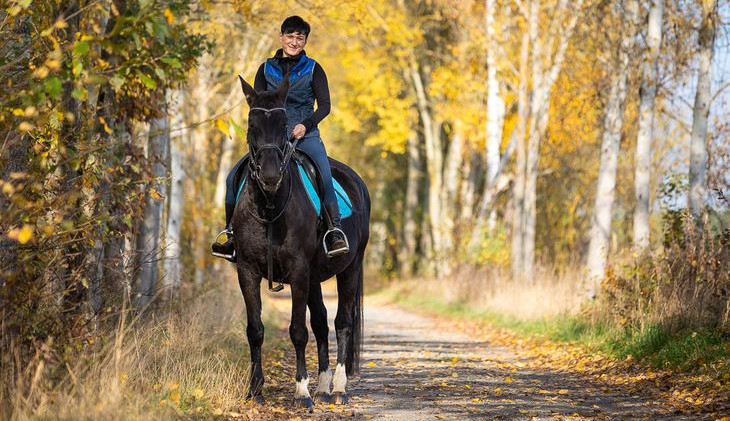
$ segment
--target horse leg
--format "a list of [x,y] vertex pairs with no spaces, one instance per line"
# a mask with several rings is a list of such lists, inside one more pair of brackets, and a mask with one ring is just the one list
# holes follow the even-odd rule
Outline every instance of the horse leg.
[[246,332],[250,349],[251,364],[252,370],[249,391],[247,395],[247,399],[254,399],[261,404],[264,401],[262,391],[264,380],[261,358],[261,350],[264,338],[264,326],[261,319],[261,309],[260,282],[261,278],[250,271],[239,267],[238,269],[239,283],[244,297],[247,316],[247,327]]
[[315,402],[320,402],[329,403],[331,398],[330,389],[333,376],[329,366],[329,360],[328,339],[329,331],[327,321],[327,311],[323,301],[321,285],[316,279],[310,285],[308,304],[310,312],[310,319],[312,330],[315,336],[317,344],[319,371],[317,388],[314,394],[314,398]]
[[338,349],[337,350],[337,364],[333,380],[333,399],[335,404],[348,404],[348,396],[346,390],[347,376],[353,372],[353,354],[358,346],[353,339],[354,329],[359,326],[359,315],[357,314],[358,294],[362,294],[361,287],[361,262],[361,258],[357,258],[352,264],[337,276],[338,294],[338,308],[335,323]]
[[307,372],[305,355],[306,345],[308,341],[308,333],[306,325],[306,310],[308,298],[309,286],[309,281],[308,276],[300,278],[298,281],[291,282],[292,302],[292,313],[290,326],[289,330],[291,339],[295,349],[296,359],[296,375],[295,402],[299,405],[304,406],[311,411],[313,407],[313,402],[309,393],[308,388],[309,380]]

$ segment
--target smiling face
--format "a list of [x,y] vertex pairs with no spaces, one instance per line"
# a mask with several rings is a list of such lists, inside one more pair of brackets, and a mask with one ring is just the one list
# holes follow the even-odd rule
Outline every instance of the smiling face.
[[280,39],[282,46],[283,53],[285,57],[292,57],[298,55],[304,48],[306,44],[307,40],[307,36],[300,32],[293,32],[289,33],[283,33],[280,35]]

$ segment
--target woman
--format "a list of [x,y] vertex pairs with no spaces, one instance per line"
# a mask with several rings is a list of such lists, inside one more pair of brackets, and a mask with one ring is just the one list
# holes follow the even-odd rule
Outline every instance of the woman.
[[[328,245],[328,256],[332,257],[346,253],[349,249],[340,222],[340,214],[331,176],[331,171],[325,148],[319,133],[318,124],[329,114],[331,106],[327,77],[321,66],[315,61],[307,56],[304,50],[310,30],[310,25],[299,16],[291,16],[282,21],[280,37],[281,47],[272,58],[267,59],[259,68],[254,81],[254,90],[259,91],[276,90],[285,75],[289,74],[290,86],[286,102],[287,130],[291,137],[298,139],[297,149],[301,150],[314,159],[323,180],[324,191],[322,200],[329,229],[325,239]],[[235,253],[230,224],[235,203],[233,180],[240,161],[228,176],[226,200],[226,227],[227,241],[223,244],[215,242],[212,246],[214,255],[235,261]],[[317,110],[313,109],[316,100]]]

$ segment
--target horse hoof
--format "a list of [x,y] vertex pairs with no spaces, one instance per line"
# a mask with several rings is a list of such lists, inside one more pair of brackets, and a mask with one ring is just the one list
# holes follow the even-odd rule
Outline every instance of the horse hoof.
[[332,402],[332,398],[330,394],[322,392],[318,393],[315,393],[314,398],[313,398],[315,403],[317,403],[328,404]]
[[295,401],[296,406],[302,408],[306,408],[309,412],[313,412],[313,405],[314,407],[313,401],[311,397],[306,397],[302,398],[296,398]]
[[345,405],[349,403],[349,399],[347,394],[342,392],[335,392],[332,394],[333,402],[336,405]]

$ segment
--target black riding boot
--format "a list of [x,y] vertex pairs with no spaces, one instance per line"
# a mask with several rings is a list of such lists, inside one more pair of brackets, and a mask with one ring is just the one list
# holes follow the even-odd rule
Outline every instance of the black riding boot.
[[325,252],[329,258],[341,255],[349,252],[349,244],[343,230],[342,231],[340,214],[337,202],[325,205],[325,216],[328,228],[328,230],[325,234]]
[[[219,233],[212,245],[212,254],[217,257],[220,257],[235,263],[236,261],[236,256],[235,247],[231,225],[231,221],[234,207],[234,205],[225,204],[226,216],[226,229]],[[226,241],[219,244],[218,239],[224,234],[226,235]]]

